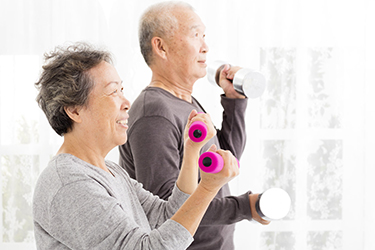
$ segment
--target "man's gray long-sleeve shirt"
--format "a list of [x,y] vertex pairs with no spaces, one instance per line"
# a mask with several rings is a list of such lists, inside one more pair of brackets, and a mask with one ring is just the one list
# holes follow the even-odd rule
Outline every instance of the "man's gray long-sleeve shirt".
[[[189,113],[194,109],[200,112],[204,112],[203,108],[194,98],[192,103],[187,102],[160,88],[150,87],[144,89],[134,102],[129,112],[128,142],[120,147],[120,165],[126,169],[130,176],[143,184],[144,188],[164,199],[168,199],[176,182],[182,162],[184,141],[183,136]],[[229,186],[225,185],[218,193],[216,197],[211,203],[194,237],[194,242],[188,249],[220,249],[227,250],[234,249],[233,239],[234,227],[233,223],[246,219],[251,220],[251,215],[249,197],[249,192],[237,197],[230,196]],[[242,154],[246,140],[244,117],[248,99],[232,99],[221,96],[221,103],[224,109],[222,127],[217,133],[202,149],[201,153],[206,151],[213,144],[222,149],[229,150],[239,159]]]
[[116,164],[106,161],[106,165],[113,175],[70,154],[61,154],[54,157],[38,179],[34,195],[33,205],[34,227],[37,249],[132,249],[186,249],[191,243],[193,239],[189,232],[180,224],[170,219],[173,215],[189,196],[181,191],[175,186],[171,197],[167,202],[143,189],[141,184],[130,178],[124,170]]

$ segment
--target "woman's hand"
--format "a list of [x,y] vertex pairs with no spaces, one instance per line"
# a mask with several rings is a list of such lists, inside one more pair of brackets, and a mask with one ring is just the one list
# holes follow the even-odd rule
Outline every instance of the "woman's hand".
[[179,223],[183,226],[193,235],[194,235],[209,205],[214,198],[221,187],[232,179],[239,174],[239,169],[237,160],[230,151],[216,150],[216,146],[212,145],[208,151],[215,152],[221,155],[224,161],[223,169],[219,172],[214,174],[211,174],[201,171],[201,180],[198,186],[192,194],[187,200],[180,208],[171,219]]
[[201,176],[201,181],[199,185],[203,187],[210,192],[218,192],[219,189],[239,174],[239,168],[237,159],[233,155],[230,151],[226,150],[216,150],[216,146],[212,145],[208,151],[215,152],[219,154],[224,160],[224,165],[221,171],[217,173],[213,174],[207,173],[203,171],[200,172]]
[[[185,127],[184,136],[184,153],[181,168],[176,184],[180,190],[188,194],[192,194],[195,190],[198,184],[198,164],[199,154],[201,149],[207,142],[211,138],[216,135],[216,130],[212,124],[211,119],[209,115],[204,113],[199,113],[195,110],[193,110],[188,117],[188,121]],[[206,125],[207,129],[207,133],[206,137],[203,141],[199,142],[195,142],[190,139],[188,134],[191,124],[197,121],[201,121]]]
[[[200,150],[209,140],[215,136],[217,131],[216,130],[213,125],[210,115],[206,113],[199,113],[195,110],[192,110],[188,118],[188,121],[185,127],[184,136],[185,149],[188,150],[194,150],[192,151]],[[207,134],[204,140],[200,142],[196,142],[191,140],[189,137],[189,131],[190,127],[193,123],[198,121],[203,122],[206,126],[207,130]]]

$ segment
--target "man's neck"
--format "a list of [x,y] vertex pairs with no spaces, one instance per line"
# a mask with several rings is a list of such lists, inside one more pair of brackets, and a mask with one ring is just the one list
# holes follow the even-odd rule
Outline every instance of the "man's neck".
[[192,98],[191,96],[193,89],[193,83],[189,84],[184,82],[180,79],[170,79],[154,73],[151,80],[151,83],[148,85],[151,87],[158,87],[163,89],[169,92],[175,96],[190,103],[192,102]]

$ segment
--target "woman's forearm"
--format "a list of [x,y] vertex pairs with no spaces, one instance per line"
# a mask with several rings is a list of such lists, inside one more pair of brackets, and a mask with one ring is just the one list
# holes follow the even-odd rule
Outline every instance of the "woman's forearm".
[[[227,183],[236,176],[239,174],[238,162],[237,160],[230,151],[218,150],[216,151],[223,159],[224,165],[221,171],[217,173],[213,174],[207,173],[201,170],[201,180],[196,189],[180,208],[174,215],[171,219],[179,223],[183,226],[193,235],[194,235],[209,205],[221,187]],[[214,150],[212,146],[209,150]]]
[[188,194],[192,194],[194,192],[198,185],[198,170],[199,148],[195,147],[190,147],[189,149],[185,148],[184,152],[184,156],[180,172],[178,178],[176,182],[177,187],[183,192]]
[[192,194],[180,208],[172,217],[171,219],[177,222],[186,228],[190,232],[192,236],[194,235],[208,207],[210,203],[215,196],[218,190],[214,191],[210,191],[200,185],[198,185],[196,189]]

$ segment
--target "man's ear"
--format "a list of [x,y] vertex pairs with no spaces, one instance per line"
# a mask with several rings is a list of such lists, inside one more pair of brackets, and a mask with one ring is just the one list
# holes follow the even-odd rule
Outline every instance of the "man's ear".
[[157,56],[158,56],[164,59],[166,58],[166,44],[164,40],[162,38],[158,37],[153,37],[151,41],[152,46],[153,50]]
[[81,123],[82,121],[80,114],[80,112],[82,108],[77,106],[70,106],[68,107],[64,107],[64,110],[69,117],[75,122],[77,123]]

